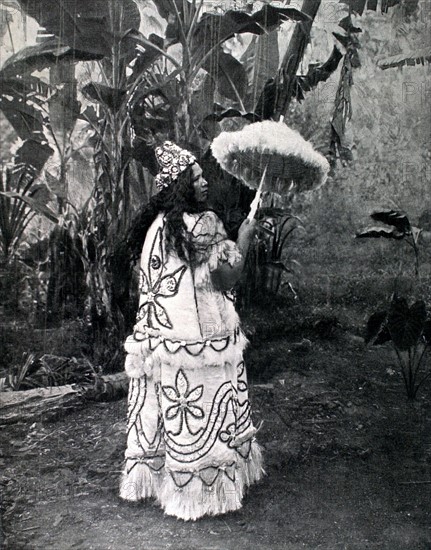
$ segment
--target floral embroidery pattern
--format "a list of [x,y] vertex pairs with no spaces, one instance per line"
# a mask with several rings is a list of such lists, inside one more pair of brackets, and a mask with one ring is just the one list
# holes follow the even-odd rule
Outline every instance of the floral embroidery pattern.
[[232,423],[227,426],[225,430],[221,431],[219,435],[220,440],[227,444],[229,448],[232,448],[235,440],[236,433],[236,429],[235,424]]
[[166,328],[172,328],[172,324],[165,309],[158,301],[159,297],[166,298],[175,296],[178,292],[181,279],[186,269],[186,266],[182,266],[171,273],[164,274],[164,267],[162,240],[162,230],[160,227],[157,232],[150,252],[148,266],[148,277],[142,267],[140,271],[140,279],[139,288],[141,296],[141,303],[138,311],[137,318],[138,322],[144,320],[144,324],[152,328],[156,328],[153,323],[153,318],[160,325]]
[[169,401],[175,403],[166,410],[165,416],[167,420],[172,420],[180,416],[180,432],[185,424],[190,433],[193,433],[188,422],[188,416],[201,420],[204,416],[204,412],[202,408],[193,404],[201,398],[203,393],[203,384],[199,385],[189,391],[189,382],[182,368],[181,369],[176,373],[175,383],[175,387],[171,386],[162,386],[163,393]]

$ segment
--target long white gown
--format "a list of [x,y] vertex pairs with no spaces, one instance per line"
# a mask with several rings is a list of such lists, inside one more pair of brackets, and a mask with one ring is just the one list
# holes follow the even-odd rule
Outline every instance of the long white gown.
[[222,262],[236,263],[241,254],[235,243],[228,238],[221,220],[211,210],[200,214],[184,214],[184,220],[197,252],[198,265],[193,269],[173,252],[167,254],[165,245],[164,213],[159,214],[147,233],[140,262],[140,301],[134,333],[127,338],[125,345],[127,354],[125,368],[130,380],[128,403],[127,445],[119,495],[130,502],[154,496],[167,514],[186,520],[194,520],[205,515],[214,515],[240,509],[246,486],[259,480],[263,474],[261,449],[254,437],[256,431],[251,420],[246,371],[242,353],[248,342],[241,329],[239,319],[230,295],[215,288],[211,280],[211,272]]

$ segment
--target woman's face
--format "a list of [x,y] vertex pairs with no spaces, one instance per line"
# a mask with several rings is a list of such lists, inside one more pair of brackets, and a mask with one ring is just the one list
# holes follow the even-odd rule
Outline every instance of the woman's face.
[[208,182],[204,178],[202,174],[202,169],[198,163],[194,163],[191,168],[192,174],[192,182],[194,187],[196,199],[199,202],[205,202],[208,197]]

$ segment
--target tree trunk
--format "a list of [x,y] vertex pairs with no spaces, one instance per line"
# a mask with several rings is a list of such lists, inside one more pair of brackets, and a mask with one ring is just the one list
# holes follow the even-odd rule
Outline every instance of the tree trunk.
[[310,33],[315,18],[321,4],[321,0],[304,0],[301,11],[310,16],[311,20],[307,22],[297,24],[294,30],[289,44],[282,62],[278,77],[278,88],[276,101],[275,114],[274,118],[277,120],[282,116],[284,117],[288,109],[292,96],[294,81],[298,69],[310,39]]
[[45,388],[39,388],[23,391],[1,392],[0,415],[0,425],[9,424],[20,422],[51,421],[65,416],[74,410],[81,408],[85,403],[98,400],[115,400],[127,395],[129,380],[125,372],[102,376],[93,387],[82,387],[76,384]]

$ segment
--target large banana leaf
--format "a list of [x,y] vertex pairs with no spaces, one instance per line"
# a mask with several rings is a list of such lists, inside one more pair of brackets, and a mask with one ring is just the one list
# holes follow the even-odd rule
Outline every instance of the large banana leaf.
[[197,25],[193,38],[192,50],[197,57],[204,57],[218,45],[231,38],[236,34],[249,33],[260,35],[264,34],[279,27],[283,22],[288,20],[299,21],[306,21],[309,19],[307,15],[296,9],[292,8],[282,8],[269,5],[265,5],[262,9],[250,15],[246,12],[230,10],[223,14],[205,13]]
[[13,96],[22,97],[26,99],[31,97],[31,101],[41,105],[48,98],[50,91],[50,86],[35,76],[27,75],[25,77],[17,76],[6,76],[0,71],[0,94],[6,96]]
[[254,109],[259,98],[265,83],[277,73],[279,62],[278,33],[275,31],[259,36],[254,36],[241,59],[248,78],[248,89],[245,101],[246,108],[250,109]]
[[[247,91],[252,90],[245,68],[242,63],[221,49],[221,44],[236,34],[249,32],[259,35],[264,35],[261,40],[267,40],[266,33],[279,27],[281,23],[289,19],[297,21],[308,20],[308,16],[295,9],[289,8],[277,8],[267,5],[252,15],[245,12],[237,11],[229,11],[223,14],[205,13],[200,20],[193,28],[191,42],[192,61],[191,70],[195,76],[200,67],[207,71],[216,91],[222,96],[234,101],[243,110]],[[272,66],[271,64],[278,63],[278,47],[275,54],[272,46],[270,64],[266,54],[265,61],[260,55],[258,59],[253,59],[256,65],[260,64],[260,74],[255,65],[252,77],[256,86],[262,80],[263,66],[267,72]],[[158,4],[163,13],[170,13],[182,18],[183,27],[187,28],[186,14],[178,8],[174,10],[172,2],[165,3]],[[196,15],[188,13],[188,22],[192,21],[190,15]],[[276,36],[272,35],[271,41],[276,41]],[[150,50],[152,45],[147,44]]]
[[45,119],[41,107],[46,102],[50,92],[50,86],[36,77],[31,75],[6,77],[1,70],[0,75],[0,108],[19,136],[24,142],[15,153],[15,162],[20,164],[33,166],[37,171],[41,170],[46,161],[51,155],[53,151],[46,143],[45,129],[44,125]]
[[90,0],[19,0],[20,5],[26,14],[33,18],[48,32],[59,38],[61,42],[79,51],[88,53],[93,55],[110,56],[113,44],[120,40],[121,36],[130,28],[139,28],[140,20],[139,10],[133,0]]
[[4,76],[14,76],[20,74],[32,72],[36,70],[39,71],[56,63],[61,59],[70,58],[75,61],[88,61],[102,58],[103,54],[79,50],[60,43],[58,39],[51,37],[34,46],[25,47],[7,59],[2,67],[1,74]]
[[213,55],[204,67],[216,84],[216,90],[223,96],[237,102],[242,103],[248,86],[247,76],[243,64],[231,55],[219,48],[218,53],[214,56],[217,60],[217,64],[212,62]]
[[[304,98],[304,94],[317,86],[321,82],[325,82],[338,67],[339,63],[343,56],[335,45],[333,51],[327,61],[321,64],[310,64],[306,75],[296,75],[294,78],[294,83],[292,87],[292,97],[301,102]],[[272,117],[274,113],[277,94],[277,80],[273,78],[268,80],[263,88],[255,109],[256,114],[266,120]]]

